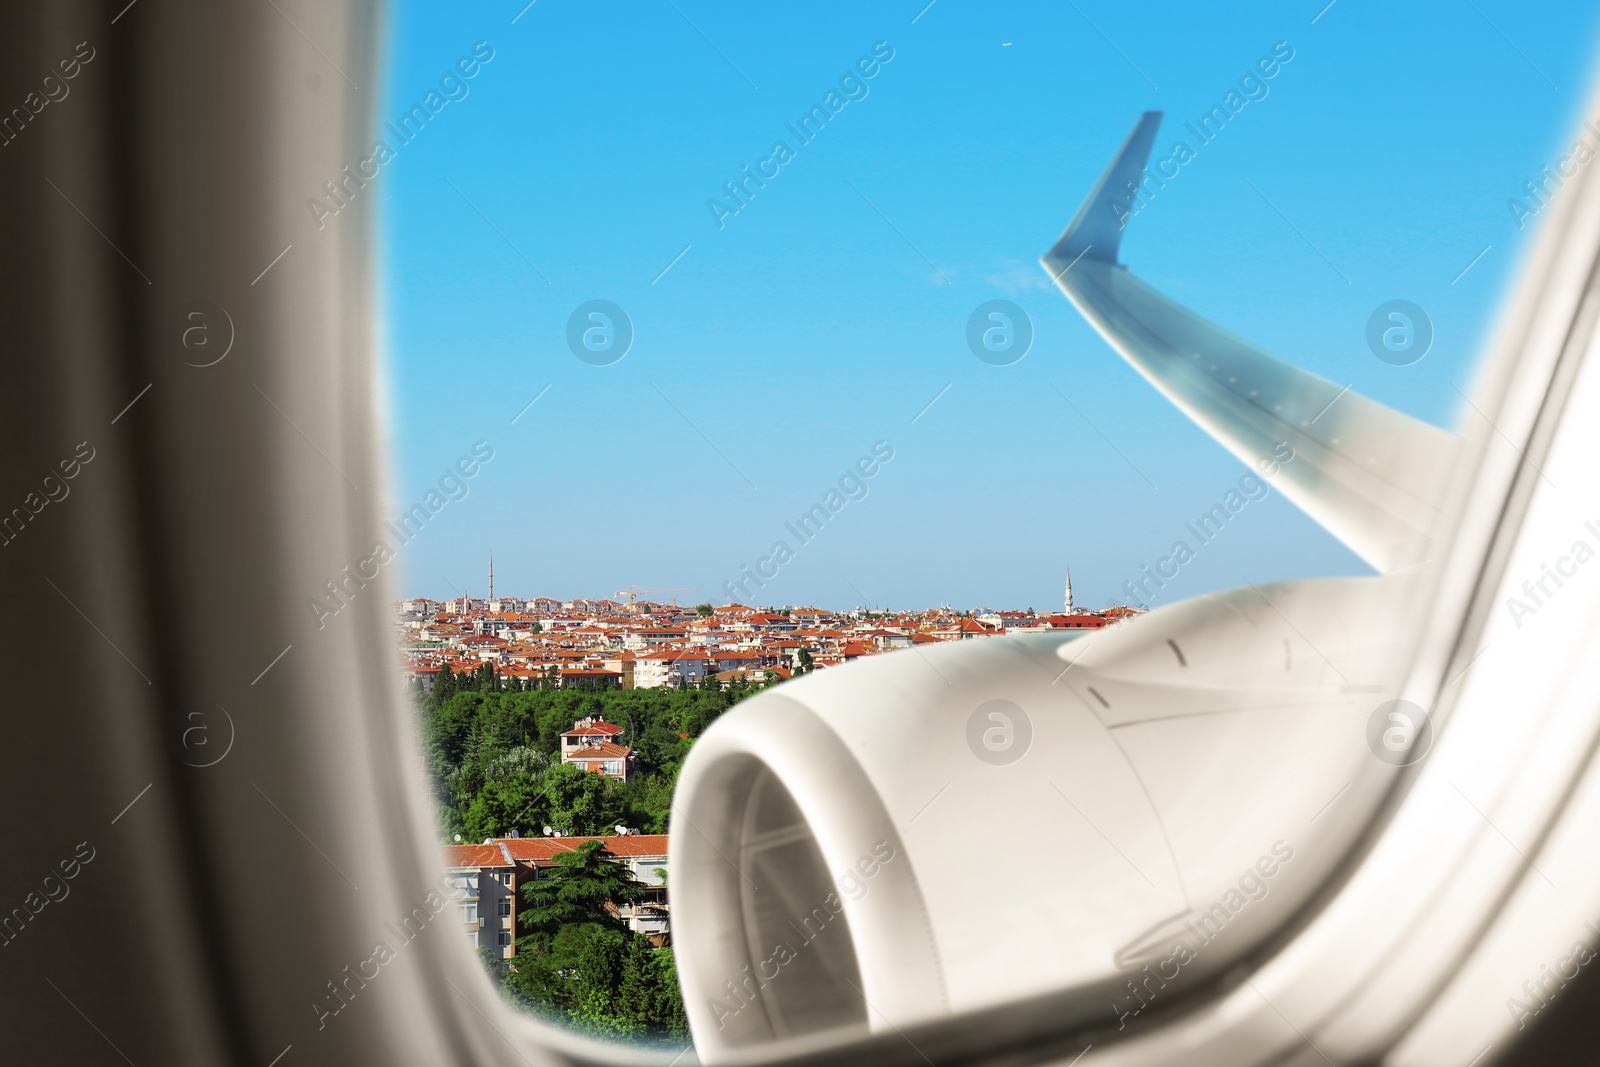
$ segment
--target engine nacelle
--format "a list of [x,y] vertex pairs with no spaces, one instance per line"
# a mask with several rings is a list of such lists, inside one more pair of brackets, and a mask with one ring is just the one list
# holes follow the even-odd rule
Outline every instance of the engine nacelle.
[[849,1027],[888,1029],[1054,991],[1069,1015],[1123,1017],[1237,958],[1283,923],[1340,859],[1395,769],[1368,747],[1369,719],[1392,694],[1396,652],[1380,619],[1400,591],[1394,578],[1288,582],[1198,598],[1101,630],[996,637],[900,651],[805,676],[737,706],[706,731],[685,763],[674,800],[672,909],[678,967],[697,1050],[704,1061],[752,1044]]

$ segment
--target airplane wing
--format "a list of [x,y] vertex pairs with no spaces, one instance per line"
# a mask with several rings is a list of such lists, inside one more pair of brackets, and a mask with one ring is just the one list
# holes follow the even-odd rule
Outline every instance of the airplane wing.
[[[1380,572],[1393,571],[1423,560],[1457,449],[1456,437],[1268,354],[1164,296],[1117,261],[1120,241],[1147,177],[1146,164],[1161,118],[1160,112],[1146,112],[1057,242],[1040,260],[1058,287],[1113,347],[1160,392],[1242,461],[1260,471],[1277,465],[1269,480],[1287,497]],[[1291,448],[1292,461],[1280,462]]]

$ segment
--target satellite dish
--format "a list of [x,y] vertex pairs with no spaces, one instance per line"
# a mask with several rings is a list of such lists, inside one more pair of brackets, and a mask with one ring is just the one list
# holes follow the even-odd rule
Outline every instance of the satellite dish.
[[493,839],[491,836],[490,838],[486,838],[483,842],[484,845],[488,845],[493,843]]
[[544,836],[554,836],[555,832],[551,826],[546,825],[542,828]]
[[461,841],[461,834],[454,834],[454,841],[458,843]]
[[629,832],[628,828],[625,825],[619,824],[615,828],[616,834],[620,836],[626,836]]

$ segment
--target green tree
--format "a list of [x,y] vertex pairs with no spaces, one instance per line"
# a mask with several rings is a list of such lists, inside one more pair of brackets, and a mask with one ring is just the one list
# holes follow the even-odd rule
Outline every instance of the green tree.
[[502,981],[502,988],[513,1003],[597,1036],[682,1041],[688,1038],[688,1027],[671,948],[653,948],[647,938],[592,922],[563,927],[554,934],[534,934],[519,940],[517,953]]
[[708,603],[703,603],[696,606],[695,610],[697,617],[702,618],[711,617],[714,613],[714,609],[712,605]]
[[653,834],[666,833],[669,825],[672,794],[676,776],[676,766],[671,766],[666,773],[643,775],[634,778],[617,789],[616,799],[622,811],[621,822],[644,833]]
[[429,692],[428,698],[430,705],[436,707],[454,693],[456,688],[454,675],[448,663],[442,664],[437,673],[434,684]]
[[616,779],[585,770],[575,765],[564,763],[551,768],[543,777],[544,794],[548,801],[550,825],[565,834],[596,834],[609,831],[617,822],[620,811],[614,795]]
[[636,902],[648,892],[599,840],[591,840],[557,856],[554,866],[523,886],[524,907],[518,914],[524,928],[530,934],[554,932],[562,927],[585,923],[593,923],[618,930],[625,928],[605,906]]
[[477,946],[476,954],[480,963],[488,974],[496,981],[501,981],[504,971],[500,948],[484,945]]
[[573,981],[581,958],[590,941],[607,935],[620,939],[620,932],[598,924],[590,923],[562,927],[553,932],[536,932],[517,939],[515,954],[502,982],[502,989],[513,1003],[559,1021],[570,1021],[577,999]]
[[540,779],[519,772],[499,783],[489,782],[468,802],[458,818],[459,831],[467,842],[478,842],[488,838],[509,836],[514,830],[525,836],[535,836],[550,817],[549,803]]
[[595,840],[557,856],[556,865],[522,887],[524,905],[517,918],[523,931],[505,987],[517,1002],[566,1019],[591,1032],[624,1033],[613,1015],[626,930],[607,905],[636,901],[645,888]]
[[[631,1011],[624,1008],[623,985],[628,963],[628,939],[616,930],[602,929],[590,934],[578,956],[570,978],[569,1008],[573,1021],[579,1029],[598,1035],[624,1037],[637,1036],[644,1028],[642,1020],[635,1021],[639,1005],[629,1004]],[[629,989],[628,995],[637,997],[637,989]]]
[[612,1010],[631,1033],[659,1035],[680,1040],[688,1038],[688,1027],[677,977],[673,951],[670,947],[653,948],[645,936],[635,933],[628,942]]
[[[650,987],[652,993],[649,1022],[652,1028],[664,1032],[666,1037],[675,1041],[687,1041],[691,1037],[676,967],[674,950],[669,946],[652,951],[647,965],[654,971]],[[648,940],[639,935],[635,935],[634,945]]]
[[684,745],[677,732],[663,725],[652,725],[639,736],[635,749],[639,767],[646,771],[656,771],[671,767],[675,768],[684,756]]

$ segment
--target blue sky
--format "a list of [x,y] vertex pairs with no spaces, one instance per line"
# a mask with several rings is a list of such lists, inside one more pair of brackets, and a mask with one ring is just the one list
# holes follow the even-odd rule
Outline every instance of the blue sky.
[[[420,497],[474,441],[490,441],[496,456],[400,555],[402,593],[443,597],[464,587],[481,596],[491,549],[501,592],[601,597],[628,586],[697,588],[684,599],[725,601],[724,584],[785,540],[795,554],[753,599],[762,604],[1042,607],[1058,604],[1067,566],[1080,604],[1105,607],[1246,469],[1160,398],[1049,287],[1035,260],[1057,237],[1142,110],[1166,111],[1159,150],[1226,95],[1256,60],[1286,41],[1295,57],[1133,222],[1122,245],[1122,260],[1166,293],[1274,353],[1421,418],[1452,427],[1482,345],[1536,222],[1519,231],[1506,202],[1566,152],[1587,94],[1600,11],[1581,3],[1553,3],[1535,20],[1509,0],[1386,5],[1360,0],[1199,5],[937,3],[724,4],[701,0],[473,0],[449,4],[393,3],[382,121],[399,119],[481,40],[495,55],[379,177],[383,331],[393,456],[391,514]],[[1265,580],[1364,572],[1361,561],[1277,495],[1242,512],[1154,602]],[[1363,342],[1368,314],[1396,297],[1417,302],[1434,322],[1433,350],[1409,368],[1380,363]],[[1032,350],[1010,367],[978,361],[963,338],[969,313],[993,298],[1015,301],[1034,323]],[[594,298],[619,304],[634,325],[632,349],[609,367],[580,361],[565,342],[568,316]],[[880,440],[895,454],[809,544],[784,530]],[[894,55],[808,145],[786,130],[881,41]],[[706,203],[782,139],[795,154],[720,230]]]

